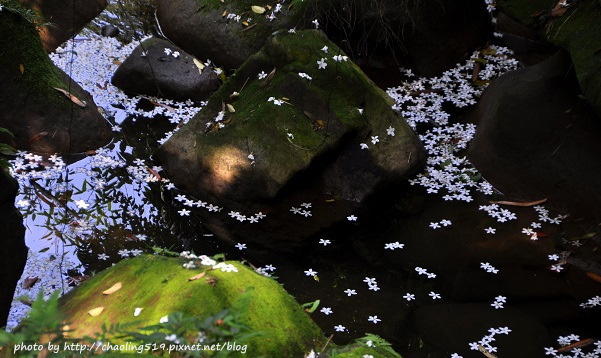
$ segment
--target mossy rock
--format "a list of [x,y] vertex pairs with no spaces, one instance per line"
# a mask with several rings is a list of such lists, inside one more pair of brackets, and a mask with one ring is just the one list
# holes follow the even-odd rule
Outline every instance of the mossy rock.
[[[546,20],[539,24],[539,30],[546,35],[547,39],[552,43],[567,50],[570,54],[579,83],[583,93],[588,101],[595,109],[597,113],[601,115],[601,26],[601,3],[597,0],[584,0],[576,3],[563,15],[555,18],[549,17],[550,9],[558,2],[550,0],[522,1],[518,0],[505,0],[499,2],[500,8],[513,18],[527,25],[537,26],[535,19]],[[533,15],[542,13],[542,17]]]
[[[138,322],[137,327],[159,324],[160,318],[174,311],[203,318],[216,314],[224,309],[241,310],[241,298],[247,290],[251,290],[246,312],[241,319],[241,323],[262,334],[240,343],[248,344],[247,357],[298,357],[314,348],[326,344],[321,331],[302,308],[276,281],[257,274],[238,262],[226,262],[237,267],[238,272],[224,272],[220,270],[186,269],[181,265],[189,260],[146,255],[124,260],[97,275],[62,298],[61,310],[65,313],[74,337],[92,336],[101,329],[102,324]],[[101,293],[118,282],[122,282],[122,288],[111,295]],[[93,317],[87,311],[100,306],[105,308],[99,316]],[[204,278],[192,281],[188,278],[206,271]],[[132,314],[137,306],[143,309],[137,318]],[[207,279],[214,280],[214,284],[207,283]]]
[[[9,9],[5,8],[0,14],[0,90],[0,126],[9,129],[15,136],[13,145],[18,149],[50,154],[57,153],[79,153],[105,145],[112,139],[111,127],[98,111],[91,95],[74,82],[63,72],[55,66],[44,50],[35,25]],[[80,107],[55,88],[66,91],[86,103],[85,107]]]
[[[263,14],[259,14],[252,11],[252,6],[275,7],[277,2],[270,0],[237,0],[224,2],[209,0],[158,0],[157,16],[161,29],[169,39],[188,52],[202,59],[210,59],[227,71],[235,69],[239,66],[249,57],[259,50],[267,38],[275,31],[282,28],[294,27],[304,22],[301,15],[306,11],[308,1],[293,0],[282,5],[282,10],[277,13],[277,19],[272,21],[266,18],[266,14],[272,12],[268,10]],[[239,21],[227,18],[228,14],[241,15]]]
[[[391,109],[393,101],[380,89],[350,60],[335,61],[333,57],[346,55],[319,30],[305,30],[294,33],[279,33],[268,40],[262,50],[254,55],[230,77],[210,99],[205,108],[160,148],[157,154],[171,180],[180,188],[196,196],[233,210],[249,213],[270,211],[268,218],[253,226],[253,232],[243,226],[238,233],[234,218],[213,217],[205,222],[219,235],[232,238],[268,241],[301,241],[319,230],[343,219],[360,206],[364,199],[384,185],[406,177],[423,164],[425,153],[418,138],[403,118]],[[313,208],[321,214],[312,216],[310,225],[289,213],[290,207],[305,201],[322,202],[329,198],[337,199]],[[326,69],[317,69],[322,57],[327,63]],[[258,73],[272,73],[267,79],[257,79]],[[360,143],[369,143],[369,150],[361,148]],[[376,135],[380,142],[373,146],[371,142]],[[389,127],[394,128],[394,136],[387,135]],[[214,123],[221,112],[224,120]],[[274,103],[275,98],[283,101],[280,106]],[[312,79],[302,78],[307,73]]]

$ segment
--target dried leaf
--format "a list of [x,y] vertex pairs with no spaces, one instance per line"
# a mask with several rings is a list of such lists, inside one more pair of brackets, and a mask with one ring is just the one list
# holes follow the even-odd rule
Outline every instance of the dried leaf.
[[105,295],[109,295],[113,293],[114,293],[122,288],[122,284],[123,283],[119,282],[115,284],[110,288],[102,292]]
[[147,167],[147,169],[150,173],[151,174],[155,177],[160,181],[161,179],[161,177],[157,171],[151,168]]
[[78,98],[67,91],[63,89],[54,87],[52,87],[56,90],[62,93],[74,103],[80,106],[81,107],[85,107],[86,105],[86,103],[85,102],[78,99]]
[[29,277],[24,280],[22,284],[23,289],[29,289],[33,287],[38,281],[40,281],[39,277],[35,276],[31,277]]
[[99,315],[103,312],[104,308],[105,307],[99,306],[101,307],[97,307],[88,311],[88,314],[93,317],[95,317]]
[[222,17],[225,17],[227,14],[227,10],[224,10],[223,14],[222,12]]
[[117,65],[121,65],[122,63],[122,62],[116,59],[115,60],[114,58],[113,63]]
[[472,78],[472,82],[474,83],[479,80],[478,79],[479,74],[482,68],[482,64],[480,62],[476,62],[474,65],[473,69]]
[[245,21],[242,21],[242,23],[245,27],[249,26],[249,23]]
[[489,352],[486,348],[481,345],[478,345],[478,349],[482,354],[488,358],[497,358],[496,356]]
[[89,156],[97,155],[96,154],[96,150],[87,150],[85,154]]
[[232,107],[234,106],[230,104],[226,104],[226,106],[228,110],[230,113],[234,113],[236,112],[234,107]]
[[558,349],[557,350],[558,353],[563,353],[573,350],[571,349],[579,348],[590,345],[596,341],[597,340],[593,339],[588,338],[574,343],[564,347],[562,347]]
[[201,75],[204,68],[205,67],[204,64],[197,59],[195,58],[193,58],[193,61],[196,66],[198,69],[199,75]]
[[31,137],[29,141],[31,143],[35,142],[48,135],[48,132],[41,132]]
[[31,300],[24,298],[20,298],[19,301],[20,302],[25,305],[31,307],[32,307],[33,303]]
[[592,272],[588,272],[586,273],[588,277],[599,283],[601,283],[601,276],[598,275]]
[[251,6],[252,11],[258,14],[263,14],[266,10],[265,8],[261,6],[260,6],[255,5]]
[[21,74],[23,74],[25,69],[24,70],[24,65],[22,64],[20,64],[19,67]]
[[541,204],[547,201],[547,197],[539,200],[527,202],[504,201],[491,201],[491,203],[503,205],[517,206],[522,207],[527,207],[534,206],[540,204]]
[[189,281],[192,281],[197,280],[203,277],[207,273],[203,272],[201,273],[196,275],[189,278]]

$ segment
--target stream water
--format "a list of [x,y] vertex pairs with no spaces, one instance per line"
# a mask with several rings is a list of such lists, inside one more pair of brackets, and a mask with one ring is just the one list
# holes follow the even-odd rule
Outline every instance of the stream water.
[[[311,239],[293,254],[271,251],[267,244],[259,248],[222,242],[204,227],[195,210],[211,210],[193,205],[195,200],[169,184],[151,154],[171,133],[201,109],[202,103],[178,103],[157,99],[129,98],[108,83],[117,66],[136,44],[122,45],[112,39],[94,38],[77,41],[75,47],[62,49],[78,53],[72,64],[69,56],[53,55],[53,59],[89,91],[114,125],[116,139],[109,147],[87,154],[87,158],[66,166],[60,158],[43,158],[22,152],[14,162],[15,174],[21,184],[19,202],[28,223],[27,242],[32,252],[24,277],[38,274],[41,283],[28,290],[19,287],[17,294],[35,295],[38,290],[68,289],[66,280],[101,270],[124,258],[153,252],[154,246],[211,255],[224,253],[227,259],[242,260],[275,277],[300,303],[320,300],[320,306],[311,316],[327,335],[334,334],[333,342],[343,344],[373,332],[392,342],[397,351],[408,357],[482,356],[470,343],[478,343],[502,357],[544,357],[544,347],[560,347],[562,343],[599,336],[599,299],[601,285],[589,279],[584,271],[561,260],[568,254],[585,258],[593,254],[598,244],[592,240],[565,240],[586,233],[586,224],[542,206],[524,208],[491,204],[500,197],[462,156],[475,127],[470,122],[470,109],[482,89],[465,90],[461,78],[470,76],[469,65],[436,79],[414,79],[402,73],[399,77],[400,87],[388,89],[398,107],[419,132],[431,155],[425,172],[372,197],[356,215],[359,220],[340,223]],[[440,101],[425,90],[448,81],[457,81],[454,104],[449,94]],[[499,49],[489,77],[513,68]],[[13,326],[26,310],[16,301],[10,318]],[[422,119],[423,112],[432,113],[435,107],[437,121]],[[182,209],[191,209],[191,216],[181,215]],[[216,215],[227,215],[227,207]]]

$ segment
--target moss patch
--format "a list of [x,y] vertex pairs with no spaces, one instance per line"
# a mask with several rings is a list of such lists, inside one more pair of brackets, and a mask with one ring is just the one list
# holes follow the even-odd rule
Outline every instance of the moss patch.
[[9,78],[13,78],[17,84],[21,83],[35,94],[49,97],[53,100],[58,100],[62,95],[52,87],[67,89],[60,72],[54,65],[44,50],[38,33],[34,25],[16,14],[3,10],[0,14],[0,48],[2,52],[0,59],[0,66]]
[[593,106],[599,115],[601,115],[601,3],[597,0],[585,0],[577,5],[563,16],[557,19],[549,36],[549,40],[555,44],[569,51],[580,86],[587,99]]
[[[205,277],[199,280],[189,282],[188,278],[200,273],[201,269],[186,270],[181,265],[188,260],[169,258],[158,256],[143,256],[125,260],[97,275],[88,282],[65,296],[62,300],[61,309],[66,313],[75,337],[92,334],[99,331],[103,323],[124,323],[140,321],[140,326],[158,323],[161,317],[176,311],[201,317],[205,317],[240,304],[238,299],[248,288],[253,287],[247,313],[242,322],[254,330],[263,334],[249,339],[247,355],[255,357],[301,356],[307,351],[314,347],[323,345],[325,340],[320,330],[299,305],[276,281],[257,274],[237,262],[227,262],[235,265],[239,272],[223,272],[219,270],[206,271]],[[122,282],[123,288],[112,295],[106,296],[101,293],[117,282]],[[97,306],[105,307],[103,313],[95,318],[86,313]],[[145,308],[137,318],[132,315],[136,306]],[[216,282],[214,286],[207,283],[205,278],[215,278]]]

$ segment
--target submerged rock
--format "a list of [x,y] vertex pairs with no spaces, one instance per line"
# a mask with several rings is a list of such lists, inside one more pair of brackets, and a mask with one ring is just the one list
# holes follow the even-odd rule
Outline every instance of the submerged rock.
[[[262,50],[250,58],[215,94],[204,109],[160,148],[157,154],[171,180],[180,188],[200,198],[234,211],[229,218],[225,212],[210,216],[204,223],[223,238],[252,240],[267,243],[275,250],[279,244],[288,249],[321,229],[343,220],[362,204],[366,197],[385,185],[406,177],[422,165],[425,157],[424,150],[416,135],[403,118],[391,109],[392,100],[360,71],[320,30],[307,30],[292,34],[279,34],[269,39]],[[252,225],[234,212],[245,214],[268,213],[268,218]],[[303,208],[298,205],[304,202],[315,202]],[[301,208],[296,216],[291,207]]]
[[27,249],[24,238],[25,230],[20,212],[16,209],[14,204],[15,198],[18,188],[18,184],[4,169],[0,168],[0,227],[2,231],[1,239],[2,247],[0,253],[0,328],[6,326],[8,316],[13,299],[14,291],[18,281],[21,277],[27,258]]
[[102,12],[107,5],[107,0],[46,0],[42,1],[36,0],[18,0],[23,4],[29,6],[33,9],[40,12],[44,19],[48,24],[40,28],[40,35],[44,49],[48,52],[52,52],[62,44],[81,31],[87,23],[91,21]]
[[126,92],[137,94],[142,94],[183,101],[188,99],[197,100],[205,100],[219,87],[220,81],[212,68],[208,67],[201,70],[195,62],[193,57],[180,48],[165,40],[157,38],[150,38],[141,43],[118,68],[111,80],[114,85]]
[[484,93],[478,111],[479,122],[476,133],[469,149],[470,159],[487,180],[507,196],[523,200],[535,200],[549,197],[549,205],[574,215],[599,216],[601,212],[598,205],[601,200],[601,187],[597,184],[601,171],[601,144],[598,139],[601,135],[601,122],[594,112],[578,95],[578,88],[568,75],[571,62],[566,54],[560,52],[545,62],[508,73],[495,80]]
[[[213,270],[200,264],[200,259],[195,262],[201,269],[186,269],[181,266],[191,260],[180,258],[169,258],[161,256],[143,256],[125,260],[93,277],[90,281],[75,289],[62,298],[61,308],[72,331],[70,335],[75,338],[100,332],[103,324],[135,324],[127,329],[134,332],[138,327],[158,325],[162,317],[175,312],[204,319],[226,309],[232,314],[240,314],[240,323],[249,327],[252,333],[261,333],[235,343],[248,345],[247,356],[254,357],[299,357],[316,347],[323,347],[326,338],[305,311],[275,280],[259,275],[238,262],[226,262],[236,268],[237,272],[224,272],[218,268]],[[108,296],[102,292],[119,282],[122,288]],[[94,318],[87,312],[98,307],[104,307],[102,313]],[[188,279],[201,273],[205,273],[203,277],[193,281]],[[186,337],[199,335],[197,331],[187,332]],[[138,316],[133,316],[137,307],[142,308]]]
[[[13,145],[18,149],[48,154],[80,153],[103,146],[112,139],[112,132],[109,124],[99,112],[90,94],[84,90],[53,64],[44,50],[34,25],[6,8],[0,14],[0,90],[0,126],[9,129],[15,136]],[[61,91],[69,93],[74,97],[69,98]]]

